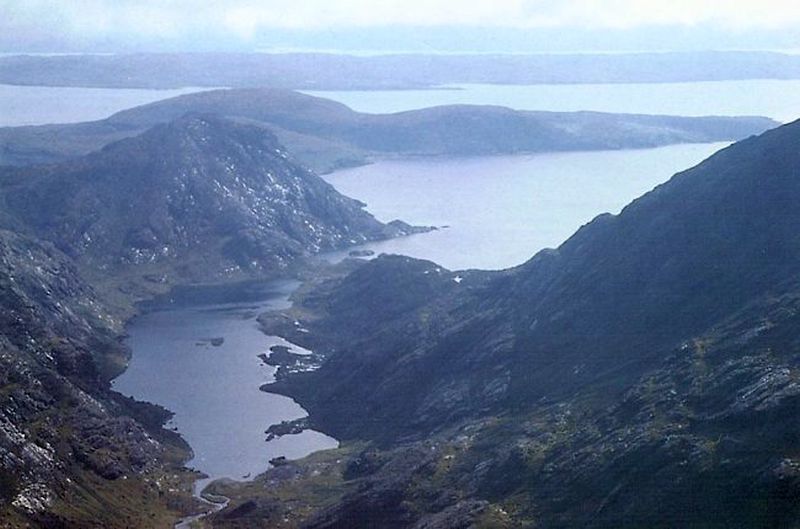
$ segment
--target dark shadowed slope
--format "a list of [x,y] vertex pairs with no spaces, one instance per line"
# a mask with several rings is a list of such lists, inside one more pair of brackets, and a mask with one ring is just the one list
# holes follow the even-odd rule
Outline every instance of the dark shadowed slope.
[[358,113],[341,104],[328,100],[279,89],[243,89],[213,91],[177,97],[121,112],[105,120],[89,123],[0,129],[0,163],[17,165],[58,160],[92,151],[116,139],[136,134],[149,127],[176,119],[189,112],[216,114],[265,126],[272,130],[293,155],[315,169],[327,171],[340,166],[366,163],[373,158],[400,155],[480,155],[654,147],[662,145],[737,140],[776,126],[772,120],[755,117],[710,117],[700,118],[592,113],[588,112],[563,113],[516,111],[502,107],[480,106],[448,106],[384,115]]
[[[311,338],[290,329],[280,317],[266,317],[264,323],[312,346],[328,356],[319,371],[286,376],[274,389],[296,396],[311,413],[312,423],[346,439],[372,439],[384,446],[383,461],[402,456],[395,448],[402,442],[437,443],[439,456],[424,464],[411,481],[394,480],[377,466],[360,489],[318,517],[312,527],[344,527],[361,522],[371,508],[383,509],[398,527],[410,527],[427,516],[456,516],[459,499],[487,501],[513,514],[509,519],[522,526],[535,520],[546,527],[787,527],[798,522],[800,429],[793,417],[799,404],[800,326],[796,317],[800,295],[800,208],[800,123],[794,123],[732,146],[632,203],[619,216],[601,215],[557,249],[541,252],[526,264],[506,272],[450,272],[430,263],[398,257],[381,257],[340,280],[331,280],[304,294],[291,317],[311,330]],[[424,496],[427,489],[449,491],[450,500]]]

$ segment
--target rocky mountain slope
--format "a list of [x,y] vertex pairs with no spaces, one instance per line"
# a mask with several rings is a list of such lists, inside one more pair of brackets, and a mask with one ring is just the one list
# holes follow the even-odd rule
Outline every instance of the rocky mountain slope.
[[244,274],[275,275],[303,255],[413,231],[401,223],[383,225],[363,210],[363,204],[339,194],[326,182],[294,162],[272,134],[262,128],[238,124],[217,117],[194,115],[155,127],[137,137],[118,141],[80,159],[59,164],[0,170],[0,197],[6,226],[52,242],[88,271],[107,278],[133,274],[158,284],[175,281],[224,279]]
[[56,161],[93,151],[108,143],[193,112],[216,114],[268,127],[298,160],[317,170],[326,171],[342,166],[363,164],[374,158],[399,155],[482,155],[557,151],[641,148],[673,144],[739,140],[778,125],[765,117],[711,117],[695,118],[579,112],[570,113],[517,111],[501,107],[461,105],[431,108],[394,114],[371,114],[359,113],[332,101],[279,89],[242,89],[213,91],[186,95],[123,111],[103,121],[78,124],[0,129],[0,163],[20,165]]
[[264,325],[315,349],[324,360],[318,371],[284,375],[272,390],[295,396],[311,414],[311,424],[351,443],[369,441],[372,445],[350,461],[339,502],[311,517],[307,527],[359,527],[381,518],[390,527],[521,527],[793,527],[800,523],[800,460],[800,430],[795,420],[800,392],[800,327],[798,323],[800,226],[800,123],[794,123],[736,144],[632,203],[617,216],[601,215],[557,249],[544,251],[519,267],[503,272],[449,272],[434,264],[400,257],[380,257],[340,279],[328,279],[304,291],[291,313],[265,316]]
[[188,475],[180,467],[190,450],[178,436],[160,429],[170,413],[157,407],[130,401],[110,391],[108,377],[125,352],[117,340],[120,323],[104,309],[92,289],[82,281],[74,264],[51,245],[38,243],[19,235],[0,229],[0,524],[4,527],[54,527],[117,528],[166,524],[183,508],[191,506]]

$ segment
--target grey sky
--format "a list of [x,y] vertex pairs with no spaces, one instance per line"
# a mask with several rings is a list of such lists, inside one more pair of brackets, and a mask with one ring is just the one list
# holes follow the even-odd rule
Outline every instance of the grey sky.
[[[584,36],[588,46],[613,47],[615,35],[626,42],[625,47],[662,48],[663,44],[647,44],[659,35],[694,36],[698,47],[736,47],[737,41],[745,48],[792,45],[796,40],[795,29],[800,22],[800,3],[796,0],[567,0],[385,0],[167,0],[0,0],[0,46],[7,51],[75,49],[184,49],[306,47],[336,47],[342,33],[370,35],[380,29],[386,31],[387,39],[397,39],[397,47],[419,47],[414,35],[435,35],[440,27],[444,34],[485,35],[486,39],[508,40],[510,35],[539,35],[544,43],[564,31]],[[459,48],[454,42],[439,47]],[[703,45],[702,34],[708,35],[707,44]],[[486,48],[486,43],[471,43]]]

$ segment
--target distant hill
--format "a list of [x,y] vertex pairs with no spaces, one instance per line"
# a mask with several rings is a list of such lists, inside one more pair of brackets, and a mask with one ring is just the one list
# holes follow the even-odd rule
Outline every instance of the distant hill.
[[800,402],[800,273],[800,208],[800,121],[733,145],[630,204],[618,215],[600,215],[557,249],[542,251],[522,266],[502,272],[451,272],[431,263],[398,256],[381,256],[340,279],[325,280],[306,292],[286,316],[265,316],[264,325],[316,350],[325,358],[318,371],[285,375],[272,389],[293,396],[311,413],[310,424],[345,440],[374,442],[371,448],[353,459],[348,483],[359,487],[309,521],[308,528],[360,526],[378,511],[389,527],[465,527],[490,513],[507,522],[503,527],[523,527],[532,520],[545,527],[791,527],[798,523],[800,428],[795,418]]
[[21,56],[0,57],[0,82],[8,84],[58,86],[159,88],[194,86],[211,87],[264,87],[341,90],[355,89],[422,88],[451,84],[477,83],[508,84],[611,83],[645,83],[758,79],[800,79],[800,57],[775,52],[729,51],[720,52],[630,53],[626,54],[440,55],[411,54],[405,55],[359,56],[313,53],[268,54],[262,53],[188,53],[44,56]]
[[101,272],[106,276],[130,270],[155,282],[168,282],[177,277],[184,280],[235,277],[244,273],[277,274],[300,256],[400,234],[411,228],[398,223],[385,226],[363,210],[363,204],[337,193],[334,188],[293,161],[271,133],[262,128],[234,123],[218,117],[193,115],[159,125],[134,138],[117,141],[92,154],[60,164],[0,170],[0,197],[7,226],[51,242],[87,269]]
[[213,91],[181,96],[124,111],[102,121],[79,124],[0,128],[0,163],[18,165],[53,162],[88,153],[112,141],[137,134],[154,125],[176,119],[187,113],[215,114],[269,128],[296,158],[316,170],[324,172],[343,166],[364,164],[375,158],[391,156],[480,155],[656,147],[671,144],[738,140],[776,126],[775,121],[757,117],[682,117],[612,114],[585,112],[568,113],[517,111],[501,107],[460,105],[381,115],[358,113],[337,102],[279,89],[242,89]]

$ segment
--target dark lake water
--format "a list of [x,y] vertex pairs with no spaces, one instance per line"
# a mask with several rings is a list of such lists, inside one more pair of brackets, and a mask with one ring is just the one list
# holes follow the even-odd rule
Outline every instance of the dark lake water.
[[[162,405],[176,413],[168,427],[176,427],[193,448],[196,457],[188,463],[213,478],[227,477],[237,479],[255,475],[267,469],[269,459],[279,456],[298,458],[317,450],[336,447],[337,441],[318,432],[308,431],[266,442],[264,430],[271,424],[306,416],[305,411],[291,399],[260,391],[259,386],[273,379],[274,368],[263,364],[257,355],[268,352],[272,345],[292,345],[280,338],[268,336],[260,331],[255,318],[259,313],[288,306],[287,297],[298,284],[289,280],[259,284],[248,284],[231,287],[180,289],[171,296],[172,301],[148,307],[144,315],[134,320],[127,329],[133,354],[129,367],[114,383],[114,388],[124,394]],[[225,341],[216,347],[209,342],[216,337]],[[202,486],[209,480],[203,480],[197,485]]]

